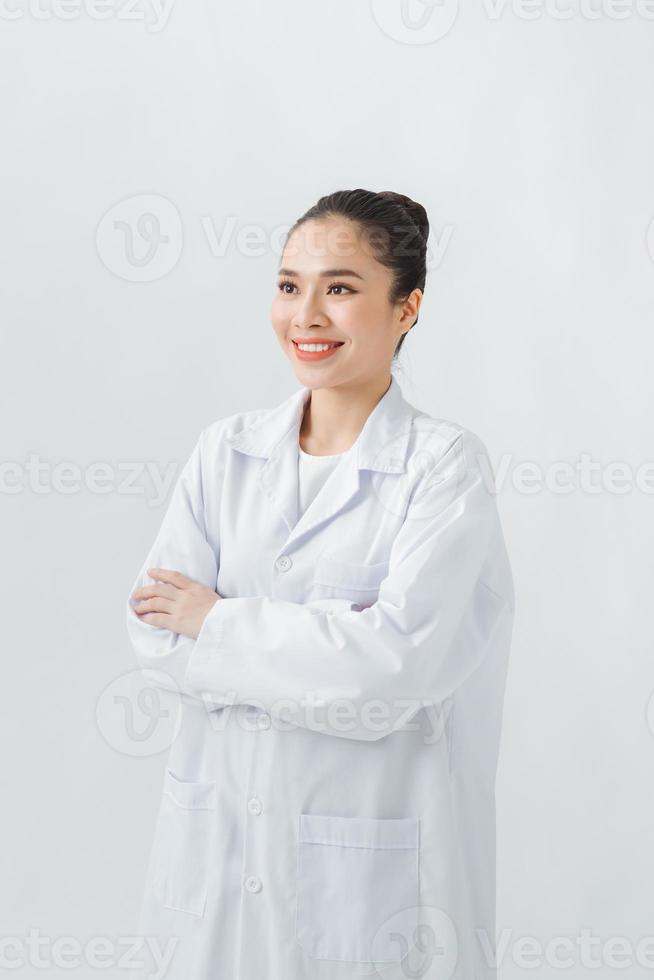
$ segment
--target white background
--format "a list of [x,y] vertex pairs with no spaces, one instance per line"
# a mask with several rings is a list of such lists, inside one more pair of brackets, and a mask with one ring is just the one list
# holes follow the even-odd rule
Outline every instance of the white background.
[[[2,933],[23,943],[31,927],[47,938],[124,937],[134,932],[166,752],[130,754],[120,746],[121,706],[102,691],[135,667],[125,632],[125,599],[163,517],[165,503],[143,465],[175,476],[203,426],[226,414],[279,403],[298,385],[269,325],[281,233],[322,195],[344,187],[400,191],[425,204],[431,221],[431,265],[419,324],[404,345],[398,377],[406,397],[421,409],[466,424],[484,439],[496,470],[500,507],[516,583],[517,609],[498,783],[498,946],[501,980],[565,976],[638,980],[651,974],[636,949],[642,937],[654,934],[650,891],[654,875],[652,658],[653,496],[651,380],[654,218],[654,3],[569,0],[545,3],[408,4],[414,26],[403,24],[401,0],[318,4],[289,0],[228,4],[178,0],[161,12],[144,0],[131,11],[117,0],[102,8],[5,0],[0,19],[1,106],[2,434],[2,659]],[[574,468],[585,453],[595,466],[590,488],[572,468],[569,493],[555,491],[552,466],[563,461]],[[110,467],[103,494],[84,483],[94,462]],[[585,930],[594,938],[591,969],[578,946]],[[26,469],[31,455],[43,464],[40,491]],[[129,976],[83,965],[76,976]],[[137,219],[148,212],[159,221],[158,237]],[[54,468],[65,461],[78,469],[66,482]],[[568,937],[570,950],[546,951],[555,937]],[[124,487],[125,464],[137,468],[136,486]],[[626,464],[627,476],[610,483],[614,462]],[[532,953],[521,960],[520,937],[533,937]],[[27,962],[13,977],[45,975]],[[51,959],[48,977],[71,975]]]

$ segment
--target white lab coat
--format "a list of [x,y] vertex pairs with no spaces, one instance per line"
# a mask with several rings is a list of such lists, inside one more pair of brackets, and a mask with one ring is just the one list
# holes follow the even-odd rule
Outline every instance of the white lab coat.
[[513,581],[494,495],[493,476],[484,445],[474,433],[453,422],[428,416],[407,403],[395,378],[305,513],[298,519],[298,432],[309,389],[301,388],[273,409],[236,413],[204,428],[174,488],[164,521],[132,588],[153,582],[145,570],[153,566],[178,570],[223,595],[207,615],[197,641],[139,620],[127,599],[127,631],[138,662],[154,685],[180,691],[180,729],[169,751],[141,913],[142,934],[178,940],[166,980],[349,980],[360,977],[490,980],[495,936],[495,779],[505,681],[514,613]]

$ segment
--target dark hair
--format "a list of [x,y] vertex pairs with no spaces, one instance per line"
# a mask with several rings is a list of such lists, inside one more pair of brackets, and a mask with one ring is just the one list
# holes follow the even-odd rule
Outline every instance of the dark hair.
[[[288,232],[287,240],[300,225],[307,221],[337,216],[355,221],[369,241],[375,259],[392,271],[393,277],[389,300],[392,304],[406,297],[417,287],[424,292],[426,277],[426,253],[429,230],[429,221],[424,207],[403,194],[390,191],[374,192],[359,188],[334,192],[321,198],[295,222]],[[397,357],[408,332],[401,336],[392,358]],[[418,322],[417,318],[411,328]]]

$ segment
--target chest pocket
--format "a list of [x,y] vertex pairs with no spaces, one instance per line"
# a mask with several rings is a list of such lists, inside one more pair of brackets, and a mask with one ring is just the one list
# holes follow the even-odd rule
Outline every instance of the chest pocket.
[[392,927],[401,919],[402,933],[410,939],[414,938],[419,924],[419,817],[390,818],[354,817],[299,814],[296,893],[296,940],[310,958],[354,962],[398,962],[406,952]]
[[158,901],[167,908],[200,916],[204,914],[207,895],[216,804],[216,789],[214,781],[191,782],[181,779],[168,767],[165,772],[164,791],[157,830],[153,886]]
[[367,564],[351,562],[324,554],[318,559],[312,581],[313,597],[318,598],[350,598],[362,607],[371,605],[376,601],[381,583],[388,573],[388,561]]

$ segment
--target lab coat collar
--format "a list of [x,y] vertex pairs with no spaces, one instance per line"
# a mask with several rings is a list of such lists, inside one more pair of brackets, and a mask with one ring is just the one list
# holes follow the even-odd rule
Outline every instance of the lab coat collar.
[[[389,387],[368,417],[356,441],[348,452],[353,454],[358,468],[390,473],[405,473],[407,462],[406,458],[411,426],[415,411],[404,398],[398,380],[392,374]],[[232,448],[249,455],[270,458],[288,442],[297,446],[299,442],[299,431],[306,404],[311,394],[311,388],[301,387],[278,406],[268,411],[242,430],[226,438]]]
[[390,385],[366,420],[359,435],[305,512],[299,518],[298,483],[298,457],[299,431],[305,407],[311,393],[311,388],[302,387],[274,409],[269,410],[239,432],[225,437],[232,448],[247,454],[267,459],[259,476],[260,488],[280,515],[290,532],[285,548],[339,513],[359,491],[361,470],[367,469],[390,474],[404,474],[407,464],[407,452],[413,417],[417,413],[404,398],[397,380],[391,375]]

